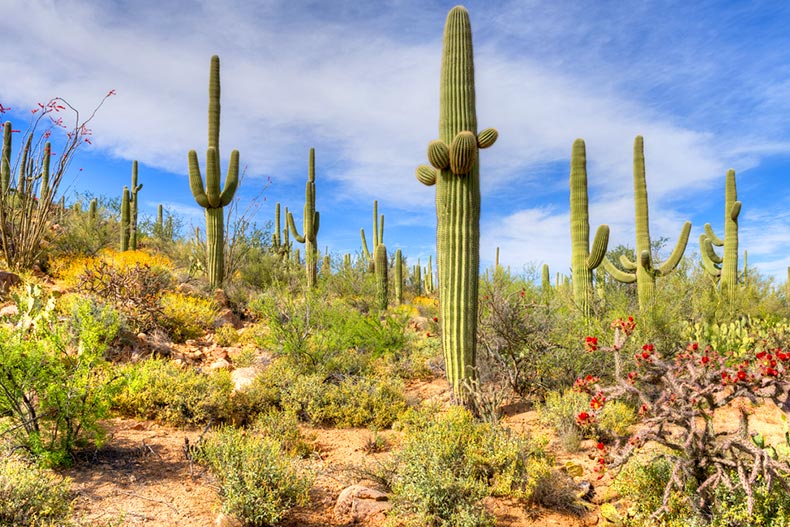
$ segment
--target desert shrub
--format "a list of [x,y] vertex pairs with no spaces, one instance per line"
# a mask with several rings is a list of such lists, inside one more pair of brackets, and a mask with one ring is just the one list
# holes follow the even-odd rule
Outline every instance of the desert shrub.
[[391,482],[397,520],[409,525],[430,526],[470,526],[493,525],[493,517],[483,508],[481,500],[488,495],[505,496],[529,499],[538,481],[550,474],[551,461],[546,455],[541,444],[536,444],[519,437],[498,426],[475,422],[471,414],[461,407],[452,407],[446,413],[437,415],[434,411],[411,412],[404,418],[405,433],[401,450],[397,454]]
[[308,458],[315,450],[312,445],[308,443],[298,427],[299,421],[295,414],[287,412],[279,412],[271,410],[260,414],[250,429],[256,434],[260,434],[274,439],[278,441],[282,450],[289,455],[301,458]]
[[209,375],[189,368],[182,368],[169,361],[158,359],[150,359],[142,362],[124,365],[118,370],[125,380],[123,388],[113,399],[113,408],[123,415],[156,420],[180,426],[204,423],[209,421],[220,422],[231,419],[232,413],[231,394],[233,386],[229,373],[225,371],[216,372]]
[[583,436],[583,432],[576,419],[579,413],[588,409],[589,405],[589,396],[585,393],[569,390],[563,392],[552,391],[547,394],[544,402],[539,408],[539,418],[541,423],[554,429],[563,448],[569,452],[577,451]]
[[0,455],[0,525],[20,527],[53,527],[62,525],[68,520],[71,510],[72,497],[70,489],[70,480],[61,477],[49,470],[42,468],[16,457]]
[[108,414],[111,398],[118,385],[109,365],[103,358],[107,342],[114,339],[113,316],[87,300],[78,301],[73,307],[73,317],[64,322],[57,319],[53,298],[43,303],[39,289],[31,288],[18,297],[20,309],[15,328],[0,328],[0,413],[8,416],[8,420],[0,425],[0,435],[8,435],[16,446],[24,448],[48,465],[69,464],[73,450],[88,440],[100,441],[104,433],[97,421]]
[[238,343],[239,339],[239,333],[232,324],[225,324],[216,329],[215,336],[215,342],[220,346],[227,347]]
[[268,526],[278,524],[293,506],[307,504],[309,500],[308,492],[314,478],[313,474],[297,459],[289,455],[282,449],[279,441],[272,437],[259,435],[231,427],[222,427],[206,436],[205,441],[199,445],[195,455],[197,460],[208,465],[219,481],[223,512],[236,516],[245,526]]
[[150,257],[142,251],[128,251],[121,253],[113,253],[76,264],[66,273],[74,273],[77,282],[76,287],[80,292],[88,294],[110,303],[127,316],[128,323],[134,330],[145,331],[155,328],[162,311],[160,304],[160,295],[171,285],[171,278],[166,265],[167,259]]
[[181,342],[201,336],[207,328],[213,327],[219,310],[217,304],[212,300],[179,293],[163,293],[160,300],[161,314],[157,323],[167,330],[174,342]]

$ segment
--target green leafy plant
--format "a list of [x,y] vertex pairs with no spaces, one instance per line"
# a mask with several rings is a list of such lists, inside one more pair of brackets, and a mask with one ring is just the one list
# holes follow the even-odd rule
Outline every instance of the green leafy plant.
[[219,312],[218,306],[213,300],[179,293],[166,293],[161,296],[160,302],[161,308],[161,314],[158,319],[159,325],[166,329],[175,342],[183,342],[203,335],[207,328],[212,328]]
[[198,447],[195,454],[197,460],[206,464],[219,481],[223,512],[233,515],[245,525],[254,526],[266,526],[277,525],[292,507],[307,504],[309,500],[308,492],[315,477],[299,460],[287,454],[277,439],[230,427],[223,427],[210,433]]
[[0,525],[20,527],[53,527],[63,525],[68,521],[71,512],[72,496],[69,478],[63,478],[51,471],[37,466],[15,456],[0,456]]

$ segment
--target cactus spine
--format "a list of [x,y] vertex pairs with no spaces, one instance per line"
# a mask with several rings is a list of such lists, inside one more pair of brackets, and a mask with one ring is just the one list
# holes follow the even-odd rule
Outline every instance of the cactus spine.
[[208,137],[208,145],[206,159],[206,183],[204,188],[196,151],[192,149],[188,155],[190,184],[191,191],[198,205],[205,208],[206,222],[206,239],[208,276],[211,288],[219,288],[224,278],[224,223],[223,208],[231,202],[238,186],[239,154],[237,150],[232,151],[224,186],[220,192],[220,165],[219,142],[220,114],[220,66],[219,57],[215,55],[211,57],[209,88],[209,99],[208,114],[209,118]]
[[[704,227],[704,233],[700,237],[700,246],[703,266],[706,271],[713,276],[720,277],[720,287],[731,295],[734,291],[738,280],[738,217],[740,213],[742,204],[737,198],[735,171],[731,169],[726,174],[724,239],[719,238],[714,232],[710,224],[706,223]],[[712,246],[723,247],[723,255],[718,257]]]
[[586,318],[590,316],[593,296],[593,272],[601,263],[605,255],[608,243],[609,231],[608,225],[600,225],[597,231],[591,249],[589,239],[590,226],[589,222],[585,142],[581,139],[577,139],[573,145],[570,172],[570,225],[572,244],[572,260],[573,290],[575,302]]
[[623,255],[620,260],[626,271],[621,270],[613,265],[609,258],[604,258],[604,268],[614,279],[624,283],[637,283],[640,310],[646,310],[650,305],[654,297],[656,277],[664,276],[676,268],[681,259],[686,247],[691,228],[691,222],[685,222],[675,248],[667,260],[659,266],[653,260],[650,241],[647,193],[645,172],[644,145],[642,136],[637,136],[634,143],[634,180],[636,243],[636,261],[631,261]]
[[316,195],[315,186],[315,153],[314,148],[311,148],[309,154],[308,180],[306,184],[303,224],[303,235],[299,234],[296,228],[292,213],[287,213],[287,222],[290,230],[297,242],[305,244],[305,260],[307,283],[308,288],[312,288],[316,286],[317,268],[317,251],[316,240],[320,225],[320,213],[315,210],[315,199]]
[[374,264],[377,292],[377,307],[382,311],[386,310],[388,306],[388,260],[386,247],[382,242],[376,246],[374,253]]
[[498,135],[495,129],[487,129],[477,134],[472,36],[468,12],[462,6],[456,6],[448,14],[444,32],[443,53],[441,71],[439,138],[428,145],[428,158],[432,166],[421,165],[417,170],[417,179],[427,185],[436,184],[437,237],[437,258],[439,277],[442,342],[447,368],[447,377],[458,397],[464,379],[475,377],[477,311],[478,307],[480,191],[478,149],[492,146]]
[[130,193],[128,187],[124,186],[122,195],[121,206],[121,222],[120,245],[121,252],[127,251],[129,249],[130,229]]

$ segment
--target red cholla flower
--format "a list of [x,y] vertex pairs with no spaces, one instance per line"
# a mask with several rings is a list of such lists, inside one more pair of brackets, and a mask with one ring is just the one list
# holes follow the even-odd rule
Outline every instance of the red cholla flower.
[[585,339],[585,351],[589,352],[593,352],[597,350],[598,348],[598,341],[597,337],[587,336]]

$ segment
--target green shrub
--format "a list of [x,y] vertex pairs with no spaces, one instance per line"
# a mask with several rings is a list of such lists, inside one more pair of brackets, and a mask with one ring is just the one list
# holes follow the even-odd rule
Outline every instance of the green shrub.
[[284,452],[278,440],[272,437],[259,435],[230,427],[224,427],[209,434],[198,448],[196,455],[197,460],[207,464],[219,481],[223,512],[236,516],[246,526],[265,526],[276,525],[293,506],[308,504],[309,498],[308,492],[315,477],[296,459]]
[[397,454],[391,483],[397,517],[396,521],[417,526],[476,526],[493,525],[493,517],[482,507],[481,500],[488,495],[505,496],[529,499],[538,483],[549,476],[551,463],[540,444],[536,445],[498,426],[476,422],[468,411],[460,407],[452,407],[444,414],[437,415],[435,411],[409,412],[404,420],[405,431],[402,448]]
[[117,317],[112,310],[103,310],[88,300],[79,300],[73,305],[72,316],[65,321],[57,320],[53,299],[43,303],[36,288],[29,288],[25,294],[17,297],[21,309],[15,329],[0,328],[0,415],[7,415],[9,419],[0,425],[0,435],[8,434],[14,444],[38,456],[44,464],[57,465],[69,463],[74,449],[89,440],[100,441],[104,433],[97,422],[108,414],[111,398],[117,386],[109,365],[103,358],[106,342],[114,338],[117,327]]
[[213,300],[177,293],[167,293],[161,296],[160,302],[162,313],[159,319],[159,324],[167,330],[174,342],[183,342],[203,335],[206,329],[212,327],[216,319],[219,309]]
[[123,415],[156,420],[176,425],[190,425],[204,423],[211,420],[220,422],[230,420],[233,414],[231,399],[233,384],[227,371],[220,371],[209,374],[202,373],[190,368],[181,368],[172,362],[159,359],[150,359],[139,363],[126,365],[119,369],[126,380],[122,390],[113,399],[113,408]]
[[61,526],[68,520],[71,510],[72,496],[70,490],[70,480],[63,478],[48,470],[26,462],[17,457],[0,457],[0,526],[30,527]]
[[238,332],[232,324],[226,324],[216,329],[215,335],[215,342],[220,346],[226,347],[234,345],[239,341],[239,336]]

